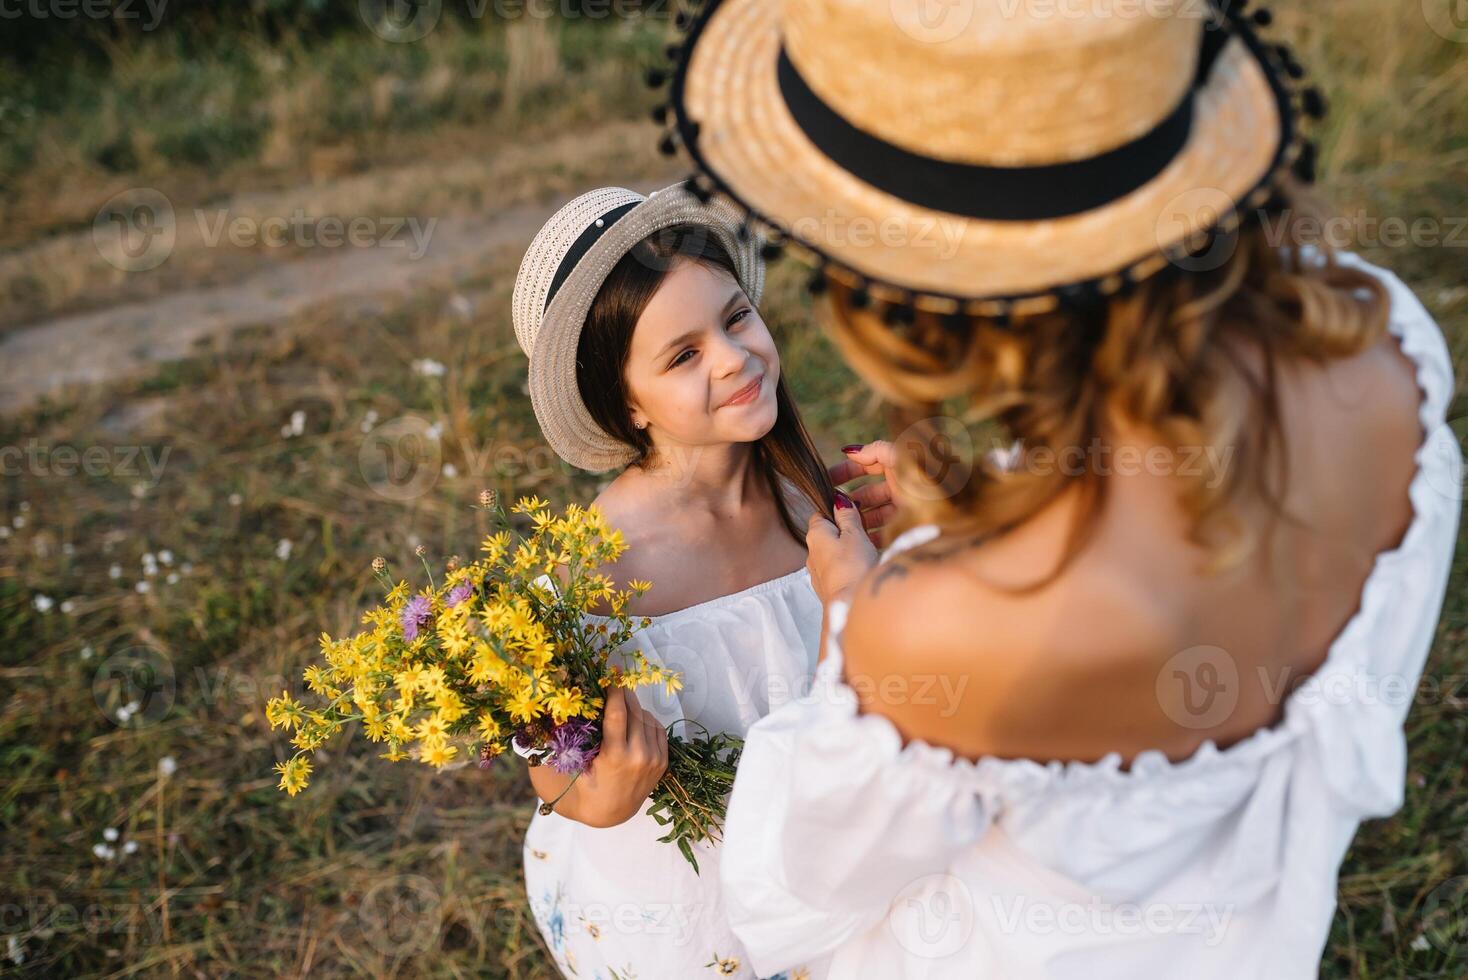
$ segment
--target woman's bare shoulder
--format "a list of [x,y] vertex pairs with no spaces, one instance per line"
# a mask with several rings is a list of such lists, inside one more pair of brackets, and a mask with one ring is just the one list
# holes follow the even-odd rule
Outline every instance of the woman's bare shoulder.
[[1139,688],[1132,678],[1151,650],[1167,647],[1172,629],[1153,602],[1127,576],[1097,576],[1084,568],[1036,591],[1017,591],[997,575],[984,547],[946,554],[918,549],[893,556],[870,571],[853,592],[841,640],[846,676],[865,709],[888,717],[904,737],[944,746],[961,756],[1042,754],[1060,746],[1084,755],[1085,742],[1076,731],[1073,690]]

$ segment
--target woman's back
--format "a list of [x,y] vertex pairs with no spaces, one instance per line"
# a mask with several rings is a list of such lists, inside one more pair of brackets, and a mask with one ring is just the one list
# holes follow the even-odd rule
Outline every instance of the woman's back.
[[[1407,493],[1423,433],[1414,365],[1391,334],[1360,354],[1325,362],[1281,361],[1277,386],[1288,473],[1284,510],[1299,521],[1276,520],[1268,503],[1255,498],[1242,512],[1262,544],[1246,562],[1220,575],[1206,574],[1203,550],[1187,541],[1188,518],[1178,499],[1186,479],[1223,480],[1233,447],[1189,446],[1168,455],[1138,430],[1118,430],[1105,451],[1093,448],[1083,461],[1104,473],[1108,492],[1088,545],[1054,581],[1030,594],[1005,590],[1043,577],[1063,555],[1078,499],[1072,492],[1008,535],[944,558],[881,571],[873,593],[852,601],[847,667],[859,673],[941,674],[971,685],[954,712],[928,705],[899,705],[888,711],[904,734],[949,746],[961,755],[1093,760],[1115,750],[1128,758],[1150,748],[1181,759],[1209,738],[1222,747],[1278,720],[1285,694],[1314,671],[1358,605],[1362,587],[1377,555],[1398,545],[1413,513]],[[1259,358],[1244,356],[1252,372],[1260,372]]]
[[[831,636],[810,697],[752,727],[728,816],[723,868],[731,922],[762,970],[830,953],[828,977],[1314,976],[1334,909],[1336,870],[1360,821],[1398,808],[1407,764],[1402,726],[1436,626],[1456,538],[1462,479],[1461,451],[1443,421],[1456,379],[1440,331],[1398,280],[1383,273],[1391,288],[1391,328],[1414,363],[1420,398],[1408,424],[1393,409],[1407,393],[1396,352],[1383,347],[1328,372],[1281,380],[1285,423],[1321,445],[1292,459],[1324,470],[1295,478],[1290,500],[1322,500],[1319,535],[1282,529],[1277,547],[1303,549],[1306,583],[1289,590],[1258,569],[1211,581],[1196,576],[1166,529],[1180,519],[1150,475],[1116,492],[1095,539],[1059,581],[1027,598],[994,599],[965,575],[933,576],[956,558],[906,563],[901,556],[939,534],[935,524],[912,528],[884,554],[874,589],[830,606]],[[967,560],[1019,576],[1014,537],[977,550]],[[904,627],[933,641],[962,618],[968,658],[949,643],[936,653],[900,638]],[[1361,410],[1327,411],[1334,382],[1361,384]],[[895,630],[888,623],[900,598],[908,609]]]

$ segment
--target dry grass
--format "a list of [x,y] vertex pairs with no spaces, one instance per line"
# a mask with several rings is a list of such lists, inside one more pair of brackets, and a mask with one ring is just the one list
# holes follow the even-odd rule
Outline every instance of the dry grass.
[[[25,967],[0,966],[33,976],[479,976],[547,980],[555,975],[524,905],[518,860],[531,799],[515,766],[439,774],[379,762],[362,744],[330,755],[306,793],[290,801],[277,791],[269,769],[285,748],[261,723],[265,698],[299,682],[319,632],[346,632],[373,595],[367,564],[376,553],[403,569],[418,542],[437,557],[471,548],[477,530],[469,503],[483,486],[585,501],[596,481],[555,464],[540,447],[508,316],[512,261],[446,291],[411,295],[376,317],[333,317],[235,338],[226,350],[168,367],[156,377],[0,421],[0,445],[116,449],[100,476],[30,470],[3,477],[0,600],[0,930],[25,946]],[[1414,3],[1338,0],[1328,17],[1280,17],[1335,103],[1326,140],[1326,184],[1343,212],[1442,220],[1468,215],[1468,49],[1432,34]],[[1324,975],[1335,978],[1461,977],[1468,973],[1463,883],[1468,872],[1468,724],[1458,697],[1422,697],[1408,722],[1412,773],[1401,813],[1365,826],[1346,861]],[[424,192],[416,171],[386,168],[296,191],[261,180],[270,194],[332,202],[331,207],[414,207],[418,193],[441,194],[437,207],[471,208],[550,186],[540,171],[576,155],[570,145],[542,155],[530,144],[481,165],[444,150],[428,164],[443,185]],[[877,408],[809,322],[799,268],[776,266],[765,305],[808,419],[826,449],[878,432]],[[401,503],[375,493],[363,471],[365,432],[409,413],[442,423],[438,462],[455,466],[425,494]],[[1468,292],[1462,248],[1407,246],[1363,249],[1414,283],[1449,335],[1459,365],[1468,346]],[[1462,548],[1428,675],[1443,685],[1468,675],[1468,606]],[[119,669],[142,658],[164,667],[174,689],[132,692],[146,703],[130,723],[118,725],[114,711],[131,696]],[[91,853],[109,826],[140,848],[109,861]],[[168,454],[155,482],[141,457],[124,466],[127,446]],[[533,87],[545,49],[527,37],[524,85]],[[301,127],[286,96],[268,108],[281,127]],[[427,356],[447,365],[442,379],[415,374],[410,363]],[[139,560],[165,548],[173,560],[149,577]],[[37,610],[39,595],[75,602],[69,612]],[[32,242],[24,253],[50,265],[64,257]],[[305,413],[301,436],[282,436],[294,411]],[[157,775],[162,756],[178,760],[171,779]],[[83,283],[65,302],[96,298]],[[484,203],[467,195],[486,180]]]

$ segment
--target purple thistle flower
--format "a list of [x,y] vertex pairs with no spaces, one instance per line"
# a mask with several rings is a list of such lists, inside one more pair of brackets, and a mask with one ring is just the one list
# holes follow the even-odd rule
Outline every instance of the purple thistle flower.
[[574,775],[583,771],[594,760],[599,750],[599,745],[592,745],[596,727],[590,719],[571,719],[556,728],[551,735],[547,763],[552,769],[564,775]]
[[411,642],[416,639],[419,630],[427,620],[431,611],[431,602],[426,596],[415,596],[405,605],[400,614],[400,620],[405,640]]
[[450,591],[447,595],[445,601],[446,608],[453,608],[470,597],[473,593],[473,586],[468,583],[463,583]]

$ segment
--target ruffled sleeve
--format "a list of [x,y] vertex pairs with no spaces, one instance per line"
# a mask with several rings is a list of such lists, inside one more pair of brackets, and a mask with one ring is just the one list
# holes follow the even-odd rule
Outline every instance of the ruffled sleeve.
[[[876,924],[900,892],[922,877],[945,870],[953,856],[979,839],[989,823],[989,809],[968,770],[950,766],[947,751],[918,743],[905,746],[895,727],[883,716],[859,713],[854,692],[842,681],[839,637],[846,619],[846,603],[831,604],[829,647],[809,694],[769,714],[748,731],[729,807],[721,859],[721,876],[730,924],[761,976],[813,961]],[[883,558],[899,551],[900,537]]]
[[1293,722],[1303,728],[1334,798],[1343,811],[1357,817],[1387,816],[1401,806],[1407,761],[1403,728],[1434,637],[1449,579],[1463,493],[1462,447],[1448,423],[1447,413],[1455,388],[1454,368],[1442,332],[1415,294],[1394,274],[1351,253],[1338,253],[1338,263],[1365,271],[1382,281],[1390,298],[1389,328],[1415,366],[1421,395],[1420,418],[1424,436],[1415,457],[1418,470],[1408,490],[1414,517],[1398,548],[1379,554],[1364,587],[1359,609],[1335,640],[1323,668],[1292,696],[1287,708]]

